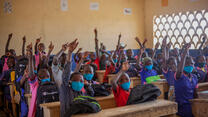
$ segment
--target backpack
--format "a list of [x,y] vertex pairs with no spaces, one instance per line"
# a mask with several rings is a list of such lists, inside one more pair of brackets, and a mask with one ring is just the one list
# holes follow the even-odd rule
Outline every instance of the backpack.
[[111,94],[110,89],[111,89],[111,85],[103,84],[93,84],[91,85],[94,91],[94,95],[95,97],[98,96],[109,96]]
[[70,109],[66,111],[65,116],[65,117],[69,117],[73,115],[73,114],[88,113],[96,113],[102,110],[101,109],[101,108],[97,101],[92,97],[88,96],[79,96],[75,98],[74,99],[72,102]]
[[36,117],[43,117],[43,108],[40,107],[40,104],[46,103],[59,101],[59,96],[58,89],[55,83],[53,82],[47,82],[43,83],[40,83],[40,84],[37,91],[37,102]]
[[127,105],[134,104],[136,104],[144,102],[156,100],[159,95],[160,97],[161,92],[160,89],[152,84],[148,84],[144,85],[138,85],[131,90],[127,103]]

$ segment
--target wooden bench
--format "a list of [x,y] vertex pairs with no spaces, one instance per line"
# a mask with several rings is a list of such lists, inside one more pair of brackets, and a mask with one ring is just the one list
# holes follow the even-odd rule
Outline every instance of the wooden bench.
[[98,81],[99,83],[103,83],[103,81],[104,75],[106,70],[97,70],[96,73],[97,73]]
[[[50,102],[52,103],[47,103],[39,105],[43,108],[44,112],[44,117],[60,117],[60,102]],[[116,103],[114,99],[114,95],[113,94],[108,96],[102,97],[96,97],[95,99],[97,100],[103,110],[104,109],[112,108],[116,107]]]
[[165,93],[169,91],[169,86],[166,80],[163,81],[159,81],[151,83],[153,84],[159,88],[161,92],[161,95],[157,98],[161,99],[164,99],[165,97]]
[[107,75],[108,79],[108,83],[111,84],[111,82],[116,76],[116,74],[111,74]]
[[92,114],[81,114],[71,116],[73,117],[176,117],[177,109],[177,103],[164,100],[154,100],[156,101],[152,101],[139,104],[126,106],[122,107],[120,107],[109,109],[102,110],[101,112]]
[[193,99],[192,101],[191,99],[192,108],[192,112],[194,116],[195,117],[208,117],[208,107],[207,109],[208,105],[208,99]]
[[198,87],[197,92],[208,90],[208,82],[204,83],[198,83]]
[[132,88],[140,84],[141,84],[141,78],[139,77],[130,77],[131,81],[131,85],[130,88]]

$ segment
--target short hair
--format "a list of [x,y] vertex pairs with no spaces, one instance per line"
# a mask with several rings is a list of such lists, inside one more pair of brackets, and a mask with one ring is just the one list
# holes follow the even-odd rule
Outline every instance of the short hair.
[[71,74],[70,79],[70,80],[76,75],[83,75],[79,72],[75,72]]

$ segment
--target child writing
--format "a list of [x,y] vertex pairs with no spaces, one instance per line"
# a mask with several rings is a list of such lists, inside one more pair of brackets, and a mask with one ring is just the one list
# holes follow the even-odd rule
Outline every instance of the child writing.
[[178,66],[175,79],[175,84],[174,82],[175,87],[176,101],[178,104],[178,112],[177,114],[182,117],[193,117],[192,112],[191,104],[189,100],[194,98],[197,97],[196,89],[197,87],[197,79],[196,75],[192,74],[192,72],[194,68],[194,62],[192,58],[193,57],[187,56],[189,49],[189,48],[191,44],[185,44],[183,48],[184,48],[184,51],[182,55],[181,61]]
[[122,68],[117,74],[115,79],[113,80],[112,81],[112,88],[115,100],[116,100],[117,107],[124,106],[126,105],[128,98],[130,94],[130,84],[131,84],[129,76],[124,72],[127,71],[129,69],[129,65],[128,62],[124,62],[122,66]]

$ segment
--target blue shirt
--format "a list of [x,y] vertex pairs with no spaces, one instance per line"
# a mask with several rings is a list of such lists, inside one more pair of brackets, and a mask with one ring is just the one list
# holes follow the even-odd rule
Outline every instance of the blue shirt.
[[184,74],[180,77],[182,78],[176,80],[176,78],[174,83],[175,87],[175,92],[176,98],[176,102],[180,104],[190,104],[189,100],[194,98],[194,92],[197,87],[198,80],[196,75],[195,75],[191,73],[190,75],[192,79],[191,81],[190,78]]
[[163,74],[169,85],[170,86],[174,86],[174,81],[175,77],[173,76],[175,76],[175,72],[171,70],[168,70],[167,72],[163,70]]
[[146,82],[146,78],[147,78],[151,76],[157,76],[157,72],[156,71],[152,69],[153,70],[147,70],[143,68],[140,72],[141,80],[142,84],[145,84]]
[[206,71],[207,73],[207,68],[205,66],[204,69],[205,71],[202,70],[202,68],[196,67],[196,69],[198,77],[198,81],[199,83],[206,82],[207,78],[207,74]]

